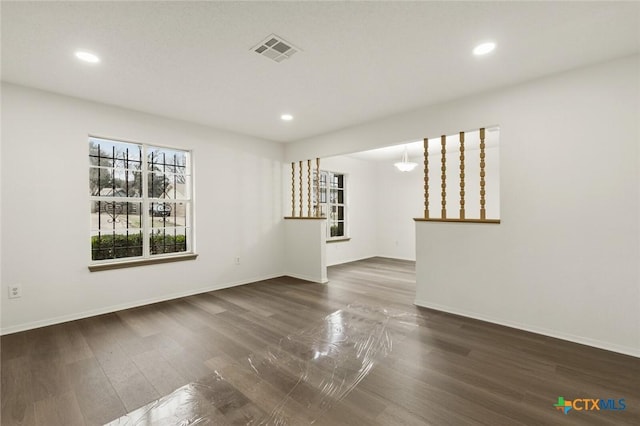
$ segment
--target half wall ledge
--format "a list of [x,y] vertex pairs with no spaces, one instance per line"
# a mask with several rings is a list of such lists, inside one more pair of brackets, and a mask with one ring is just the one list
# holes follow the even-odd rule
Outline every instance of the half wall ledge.
[[502,220],[498,219],[470,219],[448,218],[414,218],[414,221],[419,222],[442,222],[465,223],[472,223],[493,224],[500,224]]
[[304,217],[290,216],[285,216],[284,219],[287,220],[295,219],[296,220],[324,220],[327,218],[325,217],[308,217],[302,216]]

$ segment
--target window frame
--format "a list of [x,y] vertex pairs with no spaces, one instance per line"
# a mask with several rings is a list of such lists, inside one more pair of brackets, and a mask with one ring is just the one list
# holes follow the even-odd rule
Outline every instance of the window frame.
[[[321,216],[326,218],[326,242],[346,241],[350,239],[349,232],[349,221],[348,214],[349,210],[348,205],[348,198],[349,190],[348,185],[349,179],[347,173],[339,172],[328,170],[320,170],[320,177],[324,174],[327,176],[325,186],[322,186],[322,179],[318,177],[318,187],[321,194],[315,194],[316,188],[313,188],[314,196],[314,212],[320,207],[321,213],[324,205],[326,209],[326,214]],[[343,235],[335,236],[331,236],[331,227],[332,223],[331,214],[332,207],[339,209],[341,206],[343,210],[343,219],[335,219],[337,223],[343,222]],[[336,201],[331,204],[331,183],[334,176],[342,176],[342,187],[334,188],[342,191],[342,203],[338,202],[340,197],[336,196]],[[321,202],[322,197],[318,197],[324,192],[325,202]]]
[[[88,259],[90,271],[95,271],[142,265],[195,259],[197,255],[195,251],[195,230],[194,169],[193,150],[160,144],[152,144],[119,138],[89,134],[87,140],[90,159],[91,151],[91,141],[97,139],[116,144],[132,144],[140,146],[140,170],[119,168],[123,170],[135,171],[141,174],[141,192],[139,197],[124,196],[102,196],[89,194],[89,206],[98,201],[120,203],[137,203],[141,204],[140,228],[131,228],[142,232],[142,255],[94,260],[92,241],[94,232],[101,232],[92,225],[92,206],[90,208],[89,223],[89,242]],[[166,175],[167,171],[159,172],[148,169],[150,163],[147,157],[149,149],[170,150],[186,154],[185,164],[186,190],[183,198],[168,199],[149,196],[149,178],[151,173]],[[179,230],[184,229],[185,240],[185,251],[151,254],[151,248],[150,237],[155,229],[172,230]],[[152,203],[172,203],[176,207],[182,202],[185,207],[185,222],[183,226],[173,226],[154,227],[155,216],[149,210]],[[92,164],[89,160],[88,169],[98,168],[116,170],[115,166],[108,167]],[[91,175],[87,182],[91,183]]]

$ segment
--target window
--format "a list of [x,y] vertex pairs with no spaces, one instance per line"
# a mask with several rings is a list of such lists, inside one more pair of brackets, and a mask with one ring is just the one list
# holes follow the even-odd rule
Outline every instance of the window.
[[91,261],[95,262],[134,258],[147,259],[156,256],[192,252],[192,229],[191,160],[189,151],[89,137],[89,172]]
[[319,201],[320,210],[320,216],[327,217],[327,239],[341,239],[347,237],[346,216],[346,180],[344,174],[320,170],[319,193],[319,200],[317,196],[314,196],[315,205],[313,209],[317,209],[318,201]]

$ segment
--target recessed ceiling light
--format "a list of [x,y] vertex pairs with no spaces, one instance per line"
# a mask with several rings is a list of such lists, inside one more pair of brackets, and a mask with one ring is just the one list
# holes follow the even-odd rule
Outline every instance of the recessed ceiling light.
[[293,116],[290,114],[282,114],[280,118],[284,121],[289,121],[293,120]]
[[100,62],[100,58],[96,55],[86,51],[76,51],[75,54],[76,57],[81,60],[90,63],[96,63]]
[[494,42],[487,42],[481,44],[477,46],[473,49],[473,54],[477,56],[479,56],[484,55],[489,53],[495,49],[496,45]]

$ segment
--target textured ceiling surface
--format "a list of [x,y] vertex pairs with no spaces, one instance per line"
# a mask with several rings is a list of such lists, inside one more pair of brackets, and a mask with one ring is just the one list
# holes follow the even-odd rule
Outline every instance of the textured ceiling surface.
[[[109,104],[198,123],[281,142],[291,142],[431,104],[501,87],[585,65],[632,54],[640,51],[640,2],[181,2],[148,2],[2,2],[2,80]],[[279,64],[249,50],[273,32],[303,50]],[[486,57],[474,57],[470,52],[477,43],[493,39],[499,47]],[[103,60],[97,65],[82,64],[74,56],[75,49],[93,50]],[[292,122],[283,122],[278,117],[285,112],[295,115]]]

